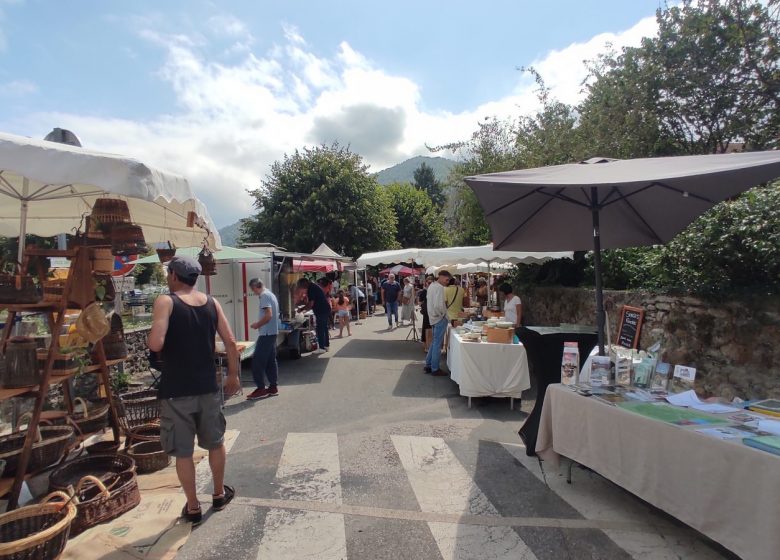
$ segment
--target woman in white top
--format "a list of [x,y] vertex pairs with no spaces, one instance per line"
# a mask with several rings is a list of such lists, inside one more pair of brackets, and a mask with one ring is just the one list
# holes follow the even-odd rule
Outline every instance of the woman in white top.
[[505,283],[500,286],[499,290],[504,294],[504,312],[506,320],[513,323],[515,329],[521,326],[522,316],[522,305],[521,300],[518,296],[514,295],[511,285],[509,283]]
[[409,277],[405,277],[401,300],[402,305],[401,308],[401,322],[407,321],[411,322],[414,311],[415,294],[414,287]]

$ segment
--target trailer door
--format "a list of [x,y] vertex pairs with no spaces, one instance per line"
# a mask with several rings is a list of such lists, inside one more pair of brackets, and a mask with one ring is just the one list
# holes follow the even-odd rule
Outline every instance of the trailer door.
[[237,333],[237,318],[239,318],[236,312],[236,295],[234,285],[234,268],[232,262],[216,262],[216,275],[201,277],[205,279],[206,292],[219,302],[225,314],[228,324],[234,333]]

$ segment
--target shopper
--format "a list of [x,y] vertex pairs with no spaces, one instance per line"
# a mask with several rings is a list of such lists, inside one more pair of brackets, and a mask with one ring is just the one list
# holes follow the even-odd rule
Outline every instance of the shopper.
[[326,297],[325,293],[321,287],[305,278],[301,278],[296,285],[298,292],[298,299],[305,295],[307,300],[306,309],[313,310],[315,318],[315,325],[318,347],[313,353],[320,354],[326,352],[329,348],[329,334],[328,323],[331,311],[330,303]]
[[390,273],[387,280],[382,287],[382,300],[384,304],[388,322],[388,328],[389,330],[393,328],[393,324],[392,319],[395,318],[395,326],[398,327],[398,301],[401,290],[400,286],[395,280],[395,275]]
[[513,323],[514,328],[517,328],[521,326],[522,318],[522,305],[521,300],[518,296],[513,294],[512,286],[508,283],[503,283],[499,288],[502,294],[504,294],[504,313],[506,321]]
[[424,286],[418,293],[417,299],[420,306],[420,310],[422,317],[422,327],[421,340],[423,343],[426,352],[431,341],[428,339],[429,335],[427,332],[431,327],[428,314],[427,305],[427,290],[433,280],[433,276],[426,276]]
[[182,511],[182,518],[194,524],[202,521],[202,510],[196,493],[194,453],[194,442],[196,434],[199,446],[208,450],[213,482],[212,507],[214,511],[222,511],[235,496],[235,488],[224,484],[226,456],[224,441],[226,421],[222,411],[214,357],[216,333],[222,338],[227,355],[228,370],[224,388],[224,396],[231,396],[240,390],[239,370],[240,364],[239,355],[235,340],[220,304],[211,297],[197,290],[195,284],[201,272],[201,266],[196,260],[185,256],[174,256],[167,264],[167,279],[170,295],[161,295],[154,301],[152,323],[147,341],[150,351],[161,353],[163,363],[158,395],[161,405],[161,444],[166,453],[176,458],[176,471],[187,501]]
[[414,311],[415,291],[414,286],[410,278],[406,277],[405,279],[401,296],[401,320],[402,326],[405,321],[411,322],[413,317]]
[[343,290],[338,290],[337,297],[334,301],[334,304],[336,312],[336,320],[339,330],[339,338],[343,337],[343,331],[346,327],[349,336],[351,336],[350,319],[350,299],[346,297]]
[[444,376],[449,375],[440,369],[440,361],[442,345],[449,324],[444,294],[445,287],[452,278],[448,271],[443,270],[438,273],[437,280],[428,287],[426,300],[429,319],[432,326],[432,341],[426,357],[426,361],[424,371],[435,376]]
[[465,293],[464,289],[459,285],[455,279],[451,277],[449,280],[449,284],[445,289],[445,299],[449,321],[453,324],[460,318],[460,313],[464,310],[464,305],[463,305]]
[[[252,278],[249,283],[250,290],[259,297],[259,320],[249,325],[253,329],[258,330],[258,337],[252,359],[251,366],[252,374],[257,388],[247,396],[247,400],[254,400],[277,395],[278,391],[277,385],[278,371],[276,348],[279,329],[279,308],[276,296],[257,278]],[[267,379],[268,387],[264,384]]]

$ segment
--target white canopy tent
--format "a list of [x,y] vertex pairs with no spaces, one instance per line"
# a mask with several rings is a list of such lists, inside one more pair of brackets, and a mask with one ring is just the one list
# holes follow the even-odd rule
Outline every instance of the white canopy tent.
[[219,235],[204,205],[194,195],[186,179],[151,167],[129,157],[87,150],[76,146],[0,133],[0,236],[20,236],[19,261],[23,255],[25,234],[52,236],[73,231],[81,222],[83,216],[90,213],[95,200],[102,197],[121,198],[128,203],[132,221],[142,227],[147,243],[170,242],[178,246],[201,246],[204,242],[213,250],[221,247]]
[[513,268],[515,264],[509,263],[499,263],[491,265],[484,263],[465,263],[448,266],[447,265],[437,266],[429,266],[426,270],[426,274],[435,274],[440,270],[446,269],[453,274],[494,273],[503,273],[507,272]]
[[372,266],[376,266],[382,264],[390,265],[390,264],[418,262],[417,259],[421,249],[411,248],[409,249],[392,250],[370,253],[366,253],[360,256],[356,261],[359,267]]
[[558,258],[573,259],[573,252],[534,252],[494,251],[491,243],[483,246],[474,246],[454,247],[438,249],[419,249],[415,262],[428,267],[434,266],[438,267],[445,266],[450,267],[459,264],[490,264],[491,268],[497,264],[516,263],[525,264],[539,264]]

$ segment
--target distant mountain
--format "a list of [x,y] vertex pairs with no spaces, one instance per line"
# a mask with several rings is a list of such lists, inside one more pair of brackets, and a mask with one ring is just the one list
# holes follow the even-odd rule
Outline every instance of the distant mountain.
[[231,247],[237,247],[240,234],[240,228],[241,222],[240,220],[232,224],[218,229],[223,245]]
[[441,157],[417,156],[376,173],[377,182],[384,185],[395,183],[414,182],[414,172],[423,162],[433,169],[436,178],[440,181],[445,181],[450,172],[457,162]]

